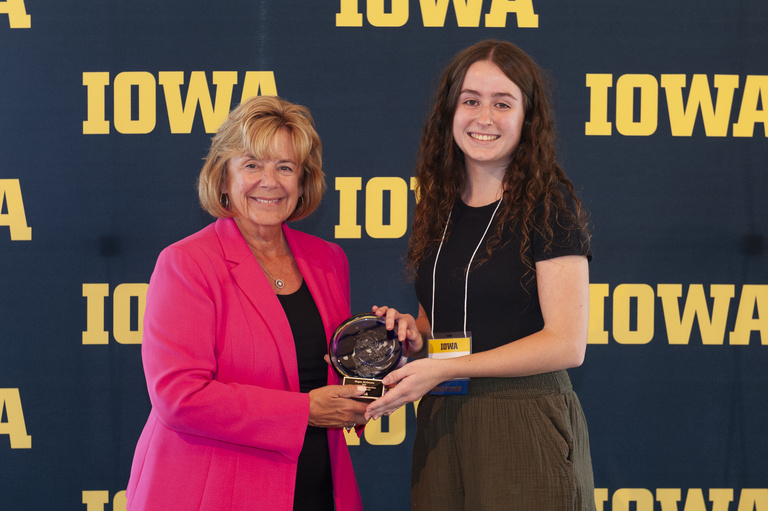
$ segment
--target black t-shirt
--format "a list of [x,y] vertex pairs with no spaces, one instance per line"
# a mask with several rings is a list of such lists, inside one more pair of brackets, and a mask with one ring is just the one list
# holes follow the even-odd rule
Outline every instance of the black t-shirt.
[[[544,328],[534,273],[530,273],[520,257],[519,231],[509,227],[503,233],[501,245],[494,250],[489,260],[487,254],[487,240],[494,234],[499,213],[494,214],[498,202],[480,207],[469,207],[460,200],[454,205],[449,233],[440,250],[436,268],[434,324],[434,333],[464,331],[465,309],[465,270],[478,244],[483,239],[473,261],[468,277],[466,315],[466,327],[472,336],[472,351],[476,353],[489,350],[534,333]],[[532,233],[529,255],[533,263],[543,260],[566,255],[585,255],[592,259],[588,247],[582,247],[583,232],[576,223],[565,228],[552,220],[555,242],[545,251],[546,241],[537,233]],[[433,287],[433,272],[438,248],[436,245],[419,265],[415,286],[418,299],[431,322]],[[575,212],[575,204],[569,194],[565,191],[567,207]],[[493,215],[493,222],[487,234],[483,236]]]

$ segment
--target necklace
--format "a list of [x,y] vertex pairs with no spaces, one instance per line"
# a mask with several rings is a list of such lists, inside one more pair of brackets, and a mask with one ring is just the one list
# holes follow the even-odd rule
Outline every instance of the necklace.
[[257,262],[265,273],[273,280],[274,280],[275,285],[278,289],[282,289],[284,287],[284,283],[282,280],[271,275],[271,273],[267,271],[265,267],[261,264],[259,260],[257,258]]
[[[468,282],[471,266],[475,256],[493,223],[493,221],[503,199],[499,199],[496,207],[482,236],[469,261],[466,272],[465,281],[464,304],[464,335],[468,337],[467,330],[467,314],[468,292]],[[453,207],[449,214],[440,243],[437,250],[432,276],[432,294],[431,325],[434,325],[435,312],[435,287],[437,264],[441,249],[442,249],[447,231],[448,225],[451,219]],[[434,338],[434,326],[431,326],[432,335]]]

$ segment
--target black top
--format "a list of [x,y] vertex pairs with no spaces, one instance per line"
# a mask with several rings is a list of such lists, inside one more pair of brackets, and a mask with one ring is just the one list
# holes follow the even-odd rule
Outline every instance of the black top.
[[304,280],[299,290],[292,294],[277,296],[282,305],[290,324],[296,347],[300,386],[300,391],[304,393],[327,384],[327,376],[328,366],[323,357],[327,352],[327,343],[322,319],[312,296]]
[[[472,352],[479,352],[489,350],[539,331],[544,327],[534,274],[529,273],[520,256],[519,229],[507,228],[503,233],[501,246],[495,249],[490,259],[487,259],[487,241],[494,233],[500,212],[495,214],[493,222],[474,258],[468,281],[467,306],[467,330],[472,334]],[[439,253],[436,275],[434,332],[463,332],[464,322],[465,270],[499,202],[480,207],[471,207],[458,200],[452,210],[449,233]],[[565,228],[552,221],[555,243],[545,252],[546,241],[537,233],[532,234],[529,254],[533,262],[566,255],[586,255],[591,258],[588,247],[582,248],[581,241],[584,235],[577,225]],[[418,267],[415,286],[418,299],[431,322],[432,292],[432,278],[437,250],[436,245]],[[575,204],[566,191],[568,208],[575,211]]]
[[[327,343],[322,319],[312,296],[305,282],[302,282],[300,289],[293,294],[277,296],[283,307],[291,327],[296,347],[300,387],[302,394],[326,385],[328,366],[323,357],[327,352]],[[294,498],[294,511],[334,511],[331,463],[326,429],[308,426],[302,450],[299,457]]]

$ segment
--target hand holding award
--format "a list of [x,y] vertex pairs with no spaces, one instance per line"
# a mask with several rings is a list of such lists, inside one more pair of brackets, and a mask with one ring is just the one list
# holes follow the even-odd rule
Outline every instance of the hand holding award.
[[383,396],[386,390],[382,382],[384,376],[406,363],[408,347],[399,341],[395,333],[396,329],[386,330],[385,320],[372,313],[361,313],[352,316],[339,325],[332,336],[329,347],[329,356],[332,364],[343,377],[343,384],[364,385],[368,389],[360,398],[373,399]]

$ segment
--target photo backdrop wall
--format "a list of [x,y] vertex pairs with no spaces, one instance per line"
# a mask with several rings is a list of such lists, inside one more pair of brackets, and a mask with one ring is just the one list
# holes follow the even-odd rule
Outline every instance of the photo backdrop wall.
[[[550,75],[560,137],[560,160],[592,214],[593,248],[589,345],[584,366],[570,372],[590,426],[598,510],[768,511],[768,262],[766,257],[768,174],[768,3],[754,0],[717,1],[369,0],[96,1],[0,0],[0,510],[123,510],[132,453],[150,408],[140,359],[141,323],[147,286],[159,250],[213,221],[198,207],[195,181],[212,134],[232,106],[255,94],[276,94],[311,108],[322,140],[329,188],[319,212],[295,226],[342,245],[351,262],[353,313],[386,303],[415,314],[417,303],[402,261],[415,199],[412,178],[420,132],[440,72],[457,51],[484,38],[506,39],[525,49]],[[409,404],[390,417],[368,425],[362,438],[348,437],[366,510],[408,510],[411,449],[416,408]]]

